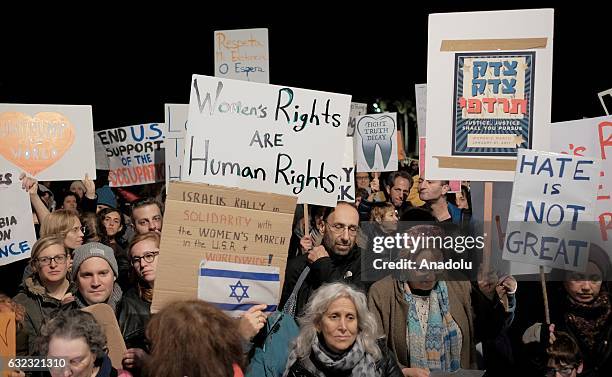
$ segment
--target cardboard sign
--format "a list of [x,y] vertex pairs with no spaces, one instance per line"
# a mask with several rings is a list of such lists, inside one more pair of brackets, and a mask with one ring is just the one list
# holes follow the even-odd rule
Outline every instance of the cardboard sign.
[[431,14],[429,20],[427,97],[427,134],[437,136],[429,141],[426,161],[429,179],[468,180],[513,181],[518,148],[548,150],[551,105],[553,9],[486,12]]
[[347,136],[352,137],[354,136],[356,123],[358,117],[367,113],[367,104],[361,103],[351,102],[351,106],[349,116],[349,121],[347,129]]
[[353,147],[353,137],[346,137],[345,140],[342,170],[340,174],[340,188],[337,200],[351,203],[355,203],[355,183],[354,179],[355,175],[355,171]]
[[166,179],[166,193],[168,190],[168,185],[169,181],[176,181],[180,180],[182,164],[184,156],[184,138],[187,127],[188,109],[188,104],[165,104],[165,124],[166,128],[164,145],[165,149]]
[[269,83],[269,63],[268,40],[268,29],[262,28],[258,29],[249,29],[235,30],[215,31],[214,36],[215,76],[218,77],[264,83]]
[[2,206],[0,209],[0,265],[4,265],[30,257],[31,249],[36,241],[36,237],[33,222],[29,194],[21,188],[21,183],[18,178],[20,173],[14,166],[8,164],[4,161],[0,161],[0,196],[2,199]]
[[0,104],[0,156],[1,166],[11,165],[16,169],[23,171],[41,181],[74,180],[82,180],[86,173],[94,180],[96,176],[93,137],[93,127],[91,106],[71,105],[38,105],[16,104]]
[[293,215],[297,198],[273,194],[261,193],[232,188],[175,182],[171,182],[167,200],[152,308],[153,313],[172,300],[197,298],[200,264],[202,260],[278,267],[281,274],[281,288],[284,277],[288,247],[292,229]]
[[165,178],[164,149],[164,124],[150,123],[105,130],[96,132],[96,137],[104,147],[109,163],[109,170],[108,177],[110,187],[121,187],[159,182],[163,182]]
[[[0,312],[0,359],[4,359],[4,363],[8,358],[16,356],[16,321],[14,312]],[[9,376],[8,371],[0,370],[1,376]]]
[[584,271],[587,263],[590,240],[592,236],[592,223],[595,217],[595,204],[600,166],[600,161],[590,158],[571,156],[546,152],[519,149],[518,159],[509,215],[502,259],[566,270]]
[[[426,116],[427,84],[415,84],[415,91],[416,111],[417,121],[418,137],[426,137]],[[425,157],[424,155],[420,155],[423,160]]]
[[610,112],[612,112],[612,89],[608,89],[608,90],[598,93],[598,96],[606,114],[607,115],[611,115]]
[[127,349],[113,309],[107,304],[101,303],[99,304],[95,304],[82,309],[83,311],[91,313],[102,328],[107,339],[108,355],[114,368],[119,369],[123,368],[122,363],[123,356]]
[[398,169],[398,161],[397,128],[396,113],[381,113],[365,115],[358,118],[356,126],[357,130],[354,137],[356,159],[358,172],[372,172],[395,171]]
[[594,158],[602,160],[601,169],[599,173],[599,182],[595,204],[596,220],[599,225],[599,236],[594,241],[605,250],[612,251],[612,116],[556,123],[552,123],[551,149],[556,152],[573,156]]
[[343,149],[337,146],[343,146],[350,107],[350,96],[345,95],[194,75],[190,102],[188,124],[185,141],[185,152],[181,181],[199,182],[288,195],[297,195],[299,202],[335,207],[338,193]]

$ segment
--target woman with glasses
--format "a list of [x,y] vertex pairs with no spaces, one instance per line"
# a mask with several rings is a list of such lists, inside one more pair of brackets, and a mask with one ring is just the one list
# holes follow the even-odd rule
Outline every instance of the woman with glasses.
[[[432,267],[443,260],[443,252],[434,246],[428,247],[419,246],[412,250],[403,250],[400,254],[400,258],[410,261],[413,266],[394,276],[390,275],[373,284],[369,292],[369,307],[376,317],[386,337],[387,345],[395,354],[405,376],[426,377],[431,371],[454,372],[460,368],[469,369],[476,369],[476,353],[475,344],[485,335],[493,338],[499,333],[503,324],[510,325],[503,320],[510,316],[499,300],[495,299],[495,294],[503,296],[516,291],[516,281],[509,276],[493,285],[479,284],[484,293],[475,292],[468,280],[448,279],[447,272]],[[445,233],[438,226],[424,225],[411,227],[406,233],[408,239],[422,237],[445,237]]]
[[51,377],[131,377],[130,372],[113,368],[111,361],[107,354],[107,348],[106,337],[101,327],[96,321],[92,314],[78,310],[70,310],[59,314],[43,326],[38,342],[40,354],[55,363],[57,367],[50,368]]
[[75,288],[69,281],[67,277],[69,257],[62,238],[56,234],[40,238],[34,245],[31,254],[30,265],[33,273],[25,279],[20,292],[15,296],[14,300],[26,308],[26,317],[21,330],[28,339],[28,354],[33,355],[35,338],[39,335],[42,324],[51,318],[64,307],[68,306],[71,301]]
[[128,349],[124,356],[123,364],[126,369],[141,369],[149,347],[146,342],[145,330],[150,317],[150,307],[152,299],[159,253],[160,237],[159,232],[150,232],[136,235],[130,244],[128,252],[132,270],[137,280],[136,284],[125,292],[118,313],[118,322]]
[[43,221],[41,227],[40,234],[41,238],[50,235],[57,235],[62,237],[64,245],[68,250],[70,254],[75,249],[83,244],[85,229],[82,225],[77,212],[75,211],[61,209],[50,213]]

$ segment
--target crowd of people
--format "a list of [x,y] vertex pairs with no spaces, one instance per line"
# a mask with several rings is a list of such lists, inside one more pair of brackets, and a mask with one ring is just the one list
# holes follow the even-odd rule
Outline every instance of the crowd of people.
[[[52,376],[266,376],[386,376],[423,377],[435,372],[453,372],[459,369],[482,369],[490,376],[612,376],[612,307],[607,283],[611,270],[607,251],[592,244],[586,272],[553,271],[559,278],[549,282],[550,321],[546,321],[538,282],[517,281],[513,276],[480,270],[475,274],[431,268],[370,277],[367,266],[373,253],[371,237],[401,232],[410,236],[441,236],[474,231],[469,184],[451,195],[448,181],[420,179],[415,164],[388,174],[355,173],[356,203],[337,202],[336,207],[311,206],[307,217],[297,206],[279,307],[297,322],[299,331],[291,337],[272,337],[283,321],[272,327],[265,303],[254,305],[240,318],[230,318],[213,305],[199,300],[174,302],[154,314],[150,314],[159,256],[164,217],[164,189],[160,184],[138,192],[133,188],[111,188],[86,177],[63,190],[22,175],[22,188],[29,193],[38,238],[28,260],[0,271],[9,283],[0,297],[0,311],[15,312],[17,327],[17,355],[67,358],[67,367],[49,370]],[[108,355],[109,343],[102,325],[84,308],[103,303],[111,307],[126,346],[120,369],[112,365]],[[437,247],[385,250],[386,256],[415,262],[443,262],[453,250]],[[288,353],[272,359],[279,374],[265,374],[253,368],[251,359],[265,341],[277,341]],[[36,376],[38,372],[13,370],[11,376]],[[305,216],[309,230],[305,235]]]

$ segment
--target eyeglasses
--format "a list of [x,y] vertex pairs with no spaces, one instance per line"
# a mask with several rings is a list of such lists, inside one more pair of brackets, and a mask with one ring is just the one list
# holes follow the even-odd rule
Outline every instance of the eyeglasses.
[[329,226],[333,233],[337,234],[341,234],[344,233],[345,229],[348,229],[349,234],[354,236],[357,232],[359,228],[357,225],[347,225],[339,223],[332,224],[326,223]]
[[569,366],[563,366],[565,367],[557,368],[551,367],[547,367],[546,372],[546,377],[555,377],[557,372],[558,373],[564,377],[570,377],[575,367]]
[[81,226],[79,227],[75,226],[68,231],[71,232],[77,233],[80,230],[84,235],[87,231],[87,227],[85,226]]
[[57,264],[65,264],[67,259],[67,257],[64,253],[64,255],[58,255],[51,257],[43,257],[37,258],[37,262],[42,266],[45,266],[50,265],[51,261],[55,262]]
[[154,261],[156,257],[159,253],[159,251],[150,251],[152,252],[147,252],[141,257],[132,257],[131,260],[133,265],[136,265],[141,263],[141,259],[144,259],[147,263],[151,263]]

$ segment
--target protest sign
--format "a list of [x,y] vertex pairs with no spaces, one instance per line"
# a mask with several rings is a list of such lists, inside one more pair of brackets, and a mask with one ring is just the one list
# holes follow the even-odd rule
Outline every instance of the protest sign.
[[594,206],[597,194],[597,186],[601,163],[596,159],[523,149],[519,149],[518,158],[503,252],[503,259],[567,270],[584,271],[588,258],[589,245],[592,234],[592,223],[595,217],[595,210]]
[[107,304],[103,303],[99,303],[83,308],[82,310],[93,315],[97,323],[101,326],[105,336],[108,350],[108,356],[110,359],[113,366],[118,369],[122,368],[122,360],[127,348],[120,329],[113,309]]
[[215,31],[214,38],[215,76],[218,77],[264,83],[269,83],[269,63],[268,40],[268,29],[262,28],[258,29],[249,29],[233,30]]
[[167,303],[177,299],[197,299],[201,260],[264,266],[273,266],[279,268],[281,285],[283,281],[288,247],[292,231],[293,215],[296,204],[296,198],[276,194],[262,193],[218,186],[171,181],[167,199],[154,294],[152,306],[152,311],[157,311]]
[[180,180],[181,170],[184,154],[184,139],[187,126],[188,108],[188,104],[165,104],[165,124],[166,128],[164,145],[165,147],[166,183],[166,191],[168,191],[168,185],[169,181],[175,181]]
[[338,193],[344,141],[350,106],[350,96],[256,83],[193,75],[188,122],[185,140],[185,153],[181,176],[182,181],[199,182],[288,195],[298,195],[298,202],[330,206],[335,206]]
[[426,157],[428,179],[470,180],[513,181],[517,148],[548,150],[551,105],[553,9],[538,10],[515,10],[511,11],[431,14],[429,21],[427,95],[427,134],[436,136],[429,140]]
[[4,265],[30,257],[31,250],[36,240],[32,216],[29,194],[21,188],[21,183],[18,178],[20,173],[15,167],[8,164],[4,161],[0,161],[0,195],[3,204],[0,210],[0,265]]
[[598,96],[606,114],[607,115],[611,115],[610,112],[612,112],[612,89],[608,89],[608,90],[598,93]]
[[71,105],[39,105],[17,104],[0,104],[0,160],[3,166],[11,165],[42,181],[73,180],[82,180],[87,173],[92,179],[96,178],[93,136],[93,128],[91,106]]
[[340,174],[340,187],[338,197],[338,201],[354,203],[355,199],[355,171],[353,147],[353,137],[346,137],[345,140],[343,161],[342,166],[342,170]]
[[96,137],[104,147],[109,166],[108,178],[110,187],[121,187],[161,182],[165,181],[164,144],[164,124],[152,123],[117,128],[96,132]]
[[254,305],[263,304],[267,305],[263,312],[272,312],[276,310],[280,299],[280,273],[278,267],[211,261],[202,260],[200,267],[198,289],[198,298],[213,304],[232,317],[240,317]]
[[356,126],[357,130],[354,137],[355,152],[358,172],[372,172],[395,171],[398,169],[398,153],[396,121],[396,113],[382,113],[378,114],[363,115],[357,118]]
[[573,156],[601,159],[601,170],[599,174],[599,182],[595,204],[596,220],[599,225],[599,236],[593,241],[609,253],[612,249],[612,175],[612,158],[606,157],[612,153],[612,116],[602,117],[555,123],[551,124],[551,147],[552,151]]
[[[415,91],[416,111],[417,121],[418,137],[426,137],[426,114],[427,84],[415,84]],[[425,157],[424,155],[420,155],[423,160]]]
[[367,113],[367,104],[361,103],[351,102],[351,106],[349,114],[349,121],[347,129],[347,136],[352,137],[354,136],[356,123],[358,117]]
[[[0,362],[1,360],[0,368],[4,366],[8,359],[16,356],[16,320],[14,312],[2,311],[0,314]],[[7,377],[13,375],[3,368],[0,371],[0,376]]]

